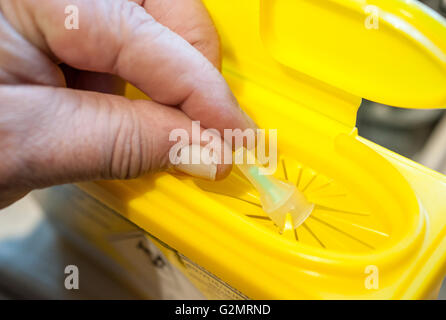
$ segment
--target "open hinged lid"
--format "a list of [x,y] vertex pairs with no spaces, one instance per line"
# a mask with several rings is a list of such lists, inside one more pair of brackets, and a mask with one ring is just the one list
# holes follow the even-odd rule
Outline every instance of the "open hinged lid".
[[333,85],[355,95],[384,104],[402,107],[429,108],[446,107],[446,20],[432,10],[416,1],[410,0],[327,0],[322,1],[308,0],[261,0],[260,14],[261,18],[260,24],[262,37],[269,52],[281,63]]

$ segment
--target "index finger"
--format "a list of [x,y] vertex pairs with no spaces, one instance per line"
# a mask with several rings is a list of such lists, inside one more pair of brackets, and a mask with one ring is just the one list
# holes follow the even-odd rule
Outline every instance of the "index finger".
[[[20,0],[26,12],[36,24],[37,31],[26,36],[44,48],[47,46],[56,57],[73,67],[84,70],[115,74],[130,82],[159,103],[180,107],[192,120],[199,120],[204,128],[214,128],[223,133],[224,129],[239,129],[255,128],[255,124],[246,117],[219,71],[197,50],[180,36],[158,22],[138,4],[125,0],[108,1],[104,0],[50,0],[44,1]],[[67,16],[64,12],[67,6],[75,6],[79,14],[80,25],[79,29],[67,29],[65,23]],[[14,2],[19,0],[2,0],[8,2]]]

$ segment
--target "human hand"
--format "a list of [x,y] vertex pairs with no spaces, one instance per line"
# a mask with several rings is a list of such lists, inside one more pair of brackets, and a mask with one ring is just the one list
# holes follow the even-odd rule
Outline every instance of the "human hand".
[[[33,189],[57,184],[100,179],[120,179],[133,178],[148,172],[155,172],[169,167],[169,150],[176,141],[169,141],[169,134],[173,129],[182,128],[190,133],[193,120],[200,120],[202,128],[215,128],[223,135],[223,129],[239,129],[255,128],[254,123],[243,113],[218,70],[221,64],[218,37],[209,16],[199,0],[0,0],[0,208],[9,205]],[[231,164],[207,165],[181,166],[182,171],[211,180],[222,178],[231,170]],[[121,79],[130,82],[151,97],[153,101],[131,101],[116,94],[122,93],[123,83]],[[75,5],[79,10],[79,29],[69,30],[65,27],[65,7]],[[203,144],[200,140],[190,144]],[[220,140],[225,149],[226,144]]]

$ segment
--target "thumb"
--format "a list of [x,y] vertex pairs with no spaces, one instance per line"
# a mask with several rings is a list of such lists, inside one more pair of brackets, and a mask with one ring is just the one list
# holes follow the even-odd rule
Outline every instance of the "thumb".
[[[122,97],[93,92],[86,92],[67,89],[32,86],[0,86],[0,95],[2,99],[0,125],[2,137],[0,141],[3,163],[0,167],[0,178],[6,186],[26,190],[71,182],[102,179],[124,179],[133,178],[148,172],[155,172],[171,166],[169,152],[177,141],[170,141],[169,136],[172,130],[181,128],[192,138],[192,121],[180,110],[149,101],[131,101]],[[196,164],[178,164],[179,170],[199,177],[213,180],[221,178],[228,174],[231,168],[230,164],[205,163],[201,162]],[[223,163],[224,152],[232,152],[220,137],[216,136],[222,147],[221,151],[217,152],[218,163]],[[184,149],[193,149],[192,145],[204,145],[202,141],[186,140]]]

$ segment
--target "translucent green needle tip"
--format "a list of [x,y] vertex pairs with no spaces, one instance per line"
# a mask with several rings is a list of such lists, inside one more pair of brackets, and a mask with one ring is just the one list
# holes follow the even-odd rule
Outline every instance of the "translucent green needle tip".
[[[261,167],[254,161],[255,157],[245,149],[241,148],[236,151],[236,159],[244,159],[242,152],[248,153],[245,161],[241,164],[237,164],[237,166],[257,190],[260,195],[260,199],[264,210],[273,221],[282,231],[284,227],[287,213],[290,213],[293,226],[295,229],[304,222],[312,212],[314,205],[306,200],[305,196],[292,184],[280,180],[270,175],[262,174]],[[251,162],[246,160],[251,158]]]

